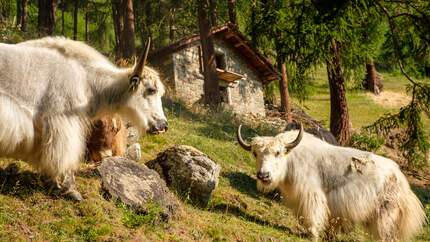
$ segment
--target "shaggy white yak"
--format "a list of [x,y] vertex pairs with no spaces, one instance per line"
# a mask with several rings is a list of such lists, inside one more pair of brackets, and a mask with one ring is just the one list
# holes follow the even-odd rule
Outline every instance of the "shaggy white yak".
[[155,134],[167,131],[167,122],[162,109],[161,97],[165,92],[157,72],[145,65],[149,45],[137,64],[132,68],[118,68],[97,51],[84,43],[63,38],[46,38],[24,42],[17,45],[0,44],[0,156],[13,157],[27,161],[58,186],[62,185],[66,195],[81,201],[82,197],[77,190],[74,179],[74,172],[85,150],[85,144],[90,120],[106,113],[118,113],[134,123],[141,131]]
[[407,180],[400,170],[397,164],[391,160],[371,153],[350,148],[331,145],[310,134],[304,132],[302,125],[300,131],[292,131],[281,133],[274,137],[254,137],[249,145],[241,138],[239,125],[237,136],[238,141],[243,148],[253,152],[256,159],[257,181],[258,190],[266,192],[279,188],[283,196],[285,204],[292,208],[299,220],[309,231],[316,241],[322,231],[330,226],[341,228],[348,232],[357,224],[363,225],[376,238],[386,241],[394,241],[407,240],[420,231],[426,219],[422,204],[411,190]]

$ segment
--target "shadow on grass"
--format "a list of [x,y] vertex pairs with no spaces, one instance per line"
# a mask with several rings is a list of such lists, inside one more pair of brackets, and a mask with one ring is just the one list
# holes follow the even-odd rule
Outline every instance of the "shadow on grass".
[[263,226],[267,226],[280,230],[284,231],[290,234],[293,234],[293,232],[291,229],[285,226],[277,224],[274,224],[268,221],[262,219],[258,217],[247,213],[241,208],[235,205],[223,203],[220,203],[211,208],[209,211],[215,212],[219,212],[233,215],[244,219],[250,222],[252,222]]
[[248,175],[244,173],[238,172],[223,172],[222,171],[221,176],[227,178],[229,181],[230,185],[238,191],[255,199],[259,199],[260,195],[256,189],[256,180]]
[[268,199],[280,202],[280,195],[279,191],[276,190],[272,192],[265,194],[261,193],[257,191],[257,187],[256,180],[250,176],[244,173],[240,172],[223,172],[220,176],[227,178],[229,181],[230,185],[238,191],[242,193],[255,199],[258,199],[263,196],[267,198]]
[[28,171],[19,171],[19,165],[15,163],[11,163],[4,169],[0,168],[0,194],[7,195],[11,195],[19,198],[24,199],[38,192],[51,197],[52,199],[56,199],[60,196],[58,192],[48,185],[44,185],[40,178],[39,174]]

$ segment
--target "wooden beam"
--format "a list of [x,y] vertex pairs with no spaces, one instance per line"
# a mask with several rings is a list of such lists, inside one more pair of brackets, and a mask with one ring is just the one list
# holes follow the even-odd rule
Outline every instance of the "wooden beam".
[[225,36],[228,40],[229,39],[235,36],[235,34],[233,33],[229,32],[225,34]]
[[244,43],[242,42],[238,42],[240,43],[234,44],[235,49],[236,48],[240,46],[244,45]]

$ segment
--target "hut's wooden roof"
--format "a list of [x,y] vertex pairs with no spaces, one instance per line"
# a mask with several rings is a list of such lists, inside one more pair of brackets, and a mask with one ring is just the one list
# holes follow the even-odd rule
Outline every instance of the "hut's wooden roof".
[[[231,48],[235,50],[240,57],[253,69],[255,70],[263,84],[266,84],[272,81],[281,79],[281,75],[277,72],[269,60],[257,50],[252,48],[248,40],[236,27],[229,23],[218,27],[212,28],[212,34],[217,38],[224,40]],[[200,33],[196,33],[178,40],[174,41],[168,45],[158,49],[149,53],[149,61],[154,60],[159,56],[161,56],[173,53],[185,48],[196,41],[200,40]]]

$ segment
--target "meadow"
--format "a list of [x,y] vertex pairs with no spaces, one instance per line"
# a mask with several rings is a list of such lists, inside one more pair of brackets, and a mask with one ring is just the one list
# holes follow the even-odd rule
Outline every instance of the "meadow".
[[[178,102],[164,101],[164,109],[169,121],[169,131],[163,135],[142,137],[140,141],[143,155],[141,163],[155,158],[158,153],[173,145],[190,145],[209,155],[214,161],[222,166],[219,184],[212,194],[212,198],[208,206],[204,208],[198,206],[185,196],[180,196],[182,208],[169,223],[153,224],[155,214],[137,214],[116,202],[105,199],[99,179],[94,172],[94,164],[83,162],[77,175],[78,188],[86,199],[80,202],[66,200],[57,192],[44,187],[39,180],[37,175],[26,163],[4,158],[0,159],[0,227],[0,241],[64,241],[125,241],[129,240],[138,241],[308,241],[309,239],[290,210],[284,207],[280,201],[280,194],[276,192],[266,195],[259,194],[256,189],[255,165],[251,154],[240,148],[236,141],[235,134],[238,123],[229,113],[205,113],[193,111]],[[372,123],[382,114],[398,110],[399,106],[390,106],[378,104],[364,90],[348,90],[348,102],[353,127],[358,128]],[[313,92],[310,99],[301,104],[310,115],[317,119],[324,120],[327,127],[329,119],[329,96],[327,82],[323,71],[315,73],[312,83]],[[384,74],[384,90],[408,97],[402,93],[405,80],[397,75]],[[344,241],[369,241],[365,233],[359,227],[348,234],[339,234],[338,239]],[[270,127],[245,127],[242,135],[249,138],[258,135],[270,135],[274,134]],[[425,206],[427,214],[430,215],[430,194],[426,187],[413,187],[415,191]],[[430,227],[426,226],[424,232],[415,241],[430,241]],[[427,131],[430,125],[426,119]]]

